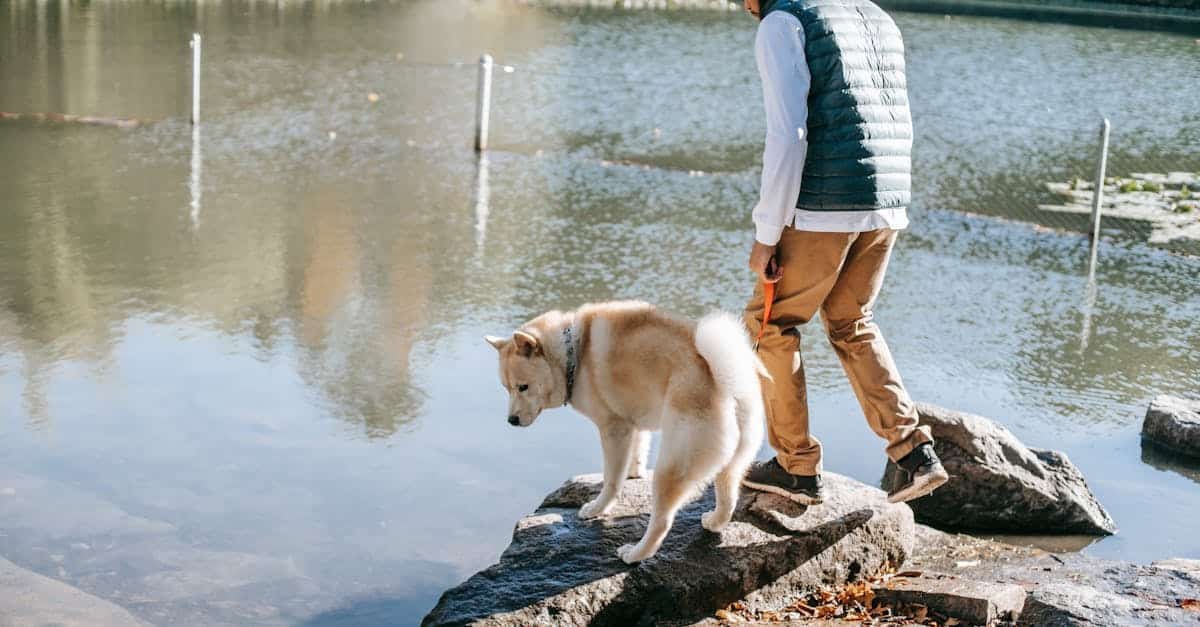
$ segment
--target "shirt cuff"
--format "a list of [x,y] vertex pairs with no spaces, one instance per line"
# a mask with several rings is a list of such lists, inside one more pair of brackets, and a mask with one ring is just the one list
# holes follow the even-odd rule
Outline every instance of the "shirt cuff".
[[755,239],[760,243],[770,246],[776,245],[781,238],[782,232],[785,227],[782,225],[776,226],[759,222],[755,222]]

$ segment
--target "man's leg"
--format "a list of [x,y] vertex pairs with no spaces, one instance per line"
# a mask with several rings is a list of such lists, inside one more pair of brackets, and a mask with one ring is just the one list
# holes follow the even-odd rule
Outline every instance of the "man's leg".
[[872,310],[880,290],[898,231],[882,229],[860,234],[850,247],[836,282],[825,300],[821,310],[829,339],[843,366],[871,429],[887,441],[886,451],[889,458],[898,462],[921,444],[932,441],[927,427],[919,427],[916,409],[903,384],[885,340],[874,320]]
[[[758,354],[773,380],[763,385],[769,442],[777,453],[776,460],[790,474],[807,476],[818,475],[821,470],[821,444],[810,433],[805,381],[797,327],[806,323],[814,316],[837,280],[839,269],[855,236],[851,233],[825,233],[802,231],[786,228],[778,245],[776,258],[782,270],[771,313],[758,348]],[[761,284],[757,284],[754,293],[745,310],[744,319],[752,338],[756,336],[762,324],[764,302]]]

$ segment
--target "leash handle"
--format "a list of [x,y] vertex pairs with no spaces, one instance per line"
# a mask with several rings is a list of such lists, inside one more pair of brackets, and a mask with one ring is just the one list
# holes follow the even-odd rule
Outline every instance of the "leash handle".
[[774,281],[763,280],[762,282],[764,305],[763,319],[754,342],[754,349],[757,350],[766,326],[770,319],[772,306],[774,300],[778,276],[777,263],[774,256],[768,261],[767,268],[767,274],[777,277]]

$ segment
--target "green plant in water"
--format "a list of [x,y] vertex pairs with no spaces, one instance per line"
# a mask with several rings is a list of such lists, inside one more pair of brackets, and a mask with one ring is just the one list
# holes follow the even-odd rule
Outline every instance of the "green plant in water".
[[1180,189],[1180,199],[1189,199],[1191,196],[1191,192],[1187,185],[1183,184]]
[[1173,209],[1175,213],[1189,213],[1192,211],[1192,207],[1190,205],[1186,205],[1181,203],[1177,203]]
[[1072,178],[1069,183],[1069,190],[1074,191],[1078,188],[1078,179],[1076,178]]
[[1141,187],[1138,181],[1132,180],[1122,182],[1118,188],[1119,193],[1128,193],[1132,192],[1141,191]]
[[1146,181],[1141,184],[1141,190],[1148,192],[1161,192],[1163,187],[1159,184],[1154,182]]

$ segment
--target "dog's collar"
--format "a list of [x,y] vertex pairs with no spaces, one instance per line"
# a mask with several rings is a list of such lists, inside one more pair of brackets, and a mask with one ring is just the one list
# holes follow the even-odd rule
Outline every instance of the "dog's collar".
[[565,407],[570,401],[574,385],[577,366],[577,362],[576,347],[572,331],[573,324],[563,328],[563,338],[566,354],[565,372],[566,386],[566,392],[563,404]]

